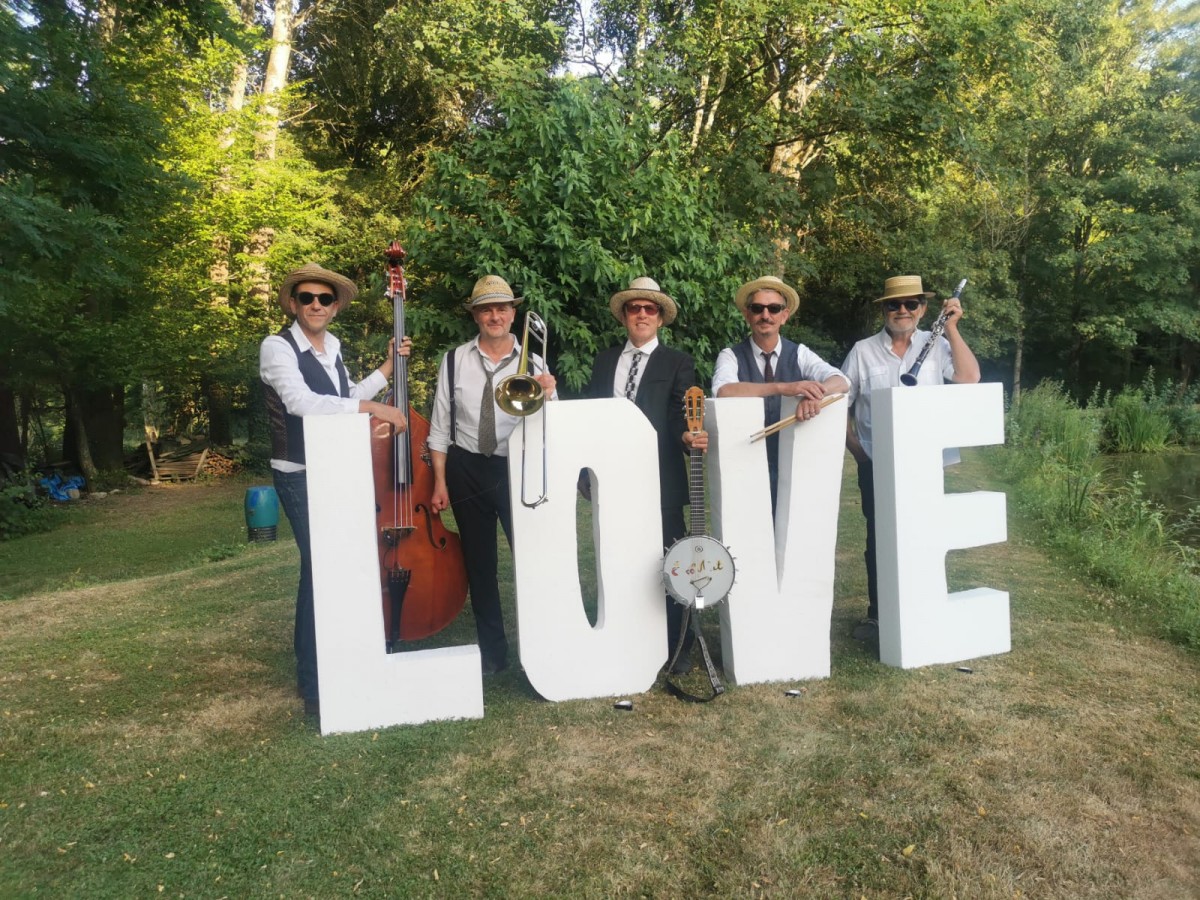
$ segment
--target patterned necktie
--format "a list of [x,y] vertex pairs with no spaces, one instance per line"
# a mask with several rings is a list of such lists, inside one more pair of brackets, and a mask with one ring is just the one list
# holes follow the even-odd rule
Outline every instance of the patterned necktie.
[[764,382],[769,383],[775,380],[771,359],[773,351],[771,353],[763,352],[761,354],[764,360],[764,369],[763,374]]
[[640,359],[643,354],[641,351],[635,350],[632,357],[632,363],[625,387],[625,398],[633,402],[636,392],[636,380]]
[[478,440],[479,452],[486,457],[490,457],[495,452],[497,445],[495,414],[496,405],[494,396],[493,381],[494,371],[487,370],[485,365],[486,373],[479,418]]

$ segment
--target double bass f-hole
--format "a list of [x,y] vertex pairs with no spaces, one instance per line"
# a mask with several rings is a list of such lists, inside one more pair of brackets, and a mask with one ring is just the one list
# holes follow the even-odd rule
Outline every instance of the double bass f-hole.
[[[391,398],[394,406],[406,411],[409,429],[394,435],[387,423],[377,419],[372,426],[372,454],[376,499],[379,553],[386,648],[389,652],[401,649],[402,642],[423,639],[448,626],[462,609],[467,595],[466,571],[458,535],[447,530],[431,505],[434,482],[431,453],[428,447],[429,422],[409,404],[407,360],[399,351],[403,341],[406,289],[403,263],[406,253],[397,241],[387,248],[387,297],[393,303],[394,377]],[[413,453],[414,446],[420,448],[418,456]]]

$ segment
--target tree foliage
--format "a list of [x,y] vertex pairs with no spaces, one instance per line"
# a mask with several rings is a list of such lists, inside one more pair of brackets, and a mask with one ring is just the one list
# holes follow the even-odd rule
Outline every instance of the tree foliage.
[[231,409],[252,407],[257,343],[284,322],[271,287],[288,268],[313,259],[358,279],[365,293],[339,322],[356,363],[377,363],[390,329],[380,287],[381,249],[397,233],[407,238],[418,379],[443,348],[471,331],[460,305],[478,275],[495,271],[513,282],[551,326],[551,354],[566,391],[581,385],[596,349],[620,336],[606,299],[638,275],[651,275],[681,303],[681,317],[665,337],[691,351],[704,375],[720,349],[744,331],[729,299],[740,281],[771,271],[801,286],[805,300],[790,332],[832,359],[878,325],[873,299],[886,275],[916,271],[940,294],[968,276],[966,331],[989,376],[1018,384],[1057,376],[1078,393],[1138,380],[1149,366],[1186,387],[1200,358],[1200,5],[1137,0],[917,0],[695,0],[600,0],[589,8],[560,0],[424,0],[403,4],[166,0],[93,6],[11,0],[0,8],[0,318],[10,338],[0,358],[0,436],[11,446],[18,398],[58,392],[74,415],[75,456],[118,457],[124,404],[134,409],[143,382],[160,386],[171,418],[203,420],[227,434]]
[[608,310],[608,298],[641,274],[651,276],[680,303],[681,313],[667,340],[686,344],[702,366],[711,362],[738,320],[730,303],[740,272],[756,271],[770,246],[763,235],[722,208],[719,194],[675,137],[659,138],[652,116],[623,104],[621,93],[598,79],[532,77],[497,98],[494,125],[480,129],[470,140],[434,155],[431,175],[417,201],[418,223],[411,238],[415,257],[423,268],[423,292],[438,312],[414,318],[414,327],[427,328],[452,340],[467,334],[467,320],[447,323],[440,311],[458,307],[476,278],[488,272],[502,275],[521,290],[534,310],[554,325],[557,371],[571,390],[581,388],[596,352],[624,332]]

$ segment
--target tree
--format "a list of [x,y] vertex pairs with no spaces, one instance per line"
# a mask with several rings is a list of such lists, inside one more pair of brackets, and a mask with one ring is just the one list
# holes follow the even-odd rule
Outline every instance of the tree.
[[550,78],[532,75],[497,99],[492,124],[475,128],[470,139],[433,156],[430,176],[417,197],[418,220],[412,235],[414,293],[425,300],[410,316],[416,332],[438,334],[447,342],[467,336],[467,317],[446,315],[446,310],[459,309],[477,276],[498,273],[523,292],[531,307],[554,325],[555,371],[568,390],[579,389],[587,378],[593,356],[622,330],[608,311],[608,297],[639,275],[653,276],[680,304],[680,317],[664,339],[686,344],[704,374],[723,345],[743,327],[730,301],[745,271],[758,271],[770,244],[722,209],[712,181],[691,165],[687,145],[675,137],[662,140],[655,134],[651,115],[622,103],[623,95],[598,79]]

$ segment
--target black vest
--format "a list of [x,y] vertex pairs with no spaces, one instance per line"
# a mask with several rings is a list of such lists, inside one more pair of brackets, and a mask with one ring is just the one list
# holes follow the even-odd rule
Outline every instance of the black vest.
[[[782,337],[776,350],[776,359],[774,371],[774,380],[780,382],[792,382],[802,380],[798,362],[799,345]],[[756,361],[762,353],[750,338],[732,348],[738,364],[738,380],[742,382],[765,383]],[[764,398],[765,414],[764,425],[768,426],[780,420],[781,398],[778,394]]]
[[[280,396],[272,386],[264,383],[264,393],[270,427],[272,446],[272,458],[302,464],[306,462],[303,429],[303,418],[288,413]],[[348,376],[339,354],[335,362],[339,380],[339,389],[335,389],[326,371],[310,349],[302,352],[288,327],[278,332],[289,344],[297,355],[299,370],[306,384],[314,393],[348,398],[350,394]]]
[[[802,380],[798,362],[799,345],[780,336],[774,369],[774,381],[789,382]],[[741,382],[764,383],[763,375],[755,361],[763,352],[748,338],[732,349],[738,364],[738,378]],[[767,437],[767,453],[773,515],[775,510],[777,494],[779,444],[779,434]],[[769,426],[779,421],[781,409],[781,396],[764,397],[764,425]]]

